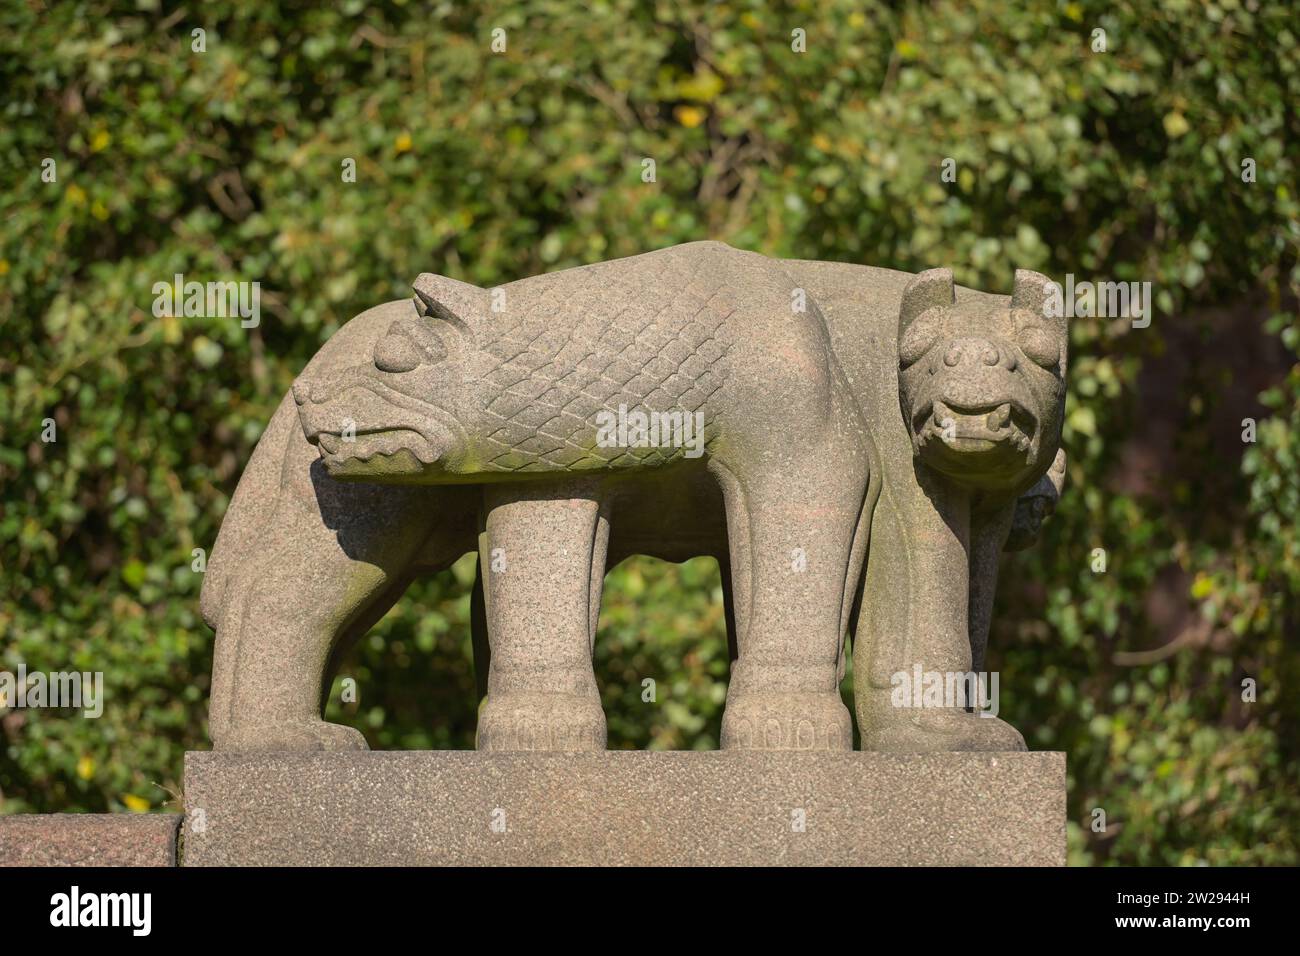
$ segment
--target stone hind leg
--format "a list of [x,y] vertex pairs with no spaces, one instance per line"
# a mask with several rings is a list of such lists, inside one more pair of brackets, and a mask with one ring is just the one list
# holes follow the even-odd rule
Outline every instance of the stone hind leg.
[[[948,680],[973,675],[968,610],[970,541],[960,534],[961,521],[947,521],[925,498],[917,499],[910,509],[899,505],[906,499],[897,487],[887,490],[892,499],[875,520],[863,596],[854,633],[854,695],[863,750],[898,752],[955,751],[1015,751],[1027,749],[1019,731],[989,712],[972,713],[947,698]],[[931,496],[940,500],[944,489],[934,488]],[[936,688],[934,700],[928,698],[930,683]]]
[[839,695],[845,625],[865,542],[858,525],[867,488],[865,459],[825,457],[809,451],[809,465],[782,471],[770,470],[746,481],[734,474],[723,478],[732,561],[732,580],[739,656],[733,667],[722,731],[723,749],[812,749],[845,750],[852,749],[852,720]]
[[227,604],[218,628],[218,647],[211,722],[215,750],[231,751],[365,749],[365,740],[355,729],[327,723],[320,717],[324,678],[337,643],[365,620],[376,620],[401,593],[395,585],[405,579],[408,564],[429,531],[430,521],[422,497],[413,490],[342,484],[326,478],[316,465],[316,497],[305,497],[291,486],[281,489],[272,516],[253,553],[234,557],[241,563],[229,582]]
[[321,687],[322,695],[319,708],[322,715],[326,710],[333,681],[338,675],[344,660],[365,634],[387,614],[408,589],[416,575],[409,571],[404,575],[393,578],[384,589],[375,595],[365,607],[360,616],[354,619],[334,643],[323,677]]
[[608,545],[608,521],[602,513],[601,501],[588,484],[489,486],[485,491],[485,519],[480,548],[490,660],[486,698],[479,715],[477,748],[486,751],[597,751],[605,749],[607,731],[591,661]]

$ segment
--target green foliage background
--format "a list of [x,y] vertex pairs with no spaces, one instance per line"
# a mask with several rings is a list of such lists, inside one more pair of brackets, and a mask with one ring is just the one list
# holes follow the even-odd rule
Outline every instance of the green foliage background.
[[[487,284],[706,237],[775,255],[861,262],[910,270],[949,264],[967,285],[1008,292],[1014,267],[1155,284],[1156,319],[1143,331],[1121,321],[1075,320],[1065,444],[1071,457],[1068,491],[1037,549],[1007,559],[990,659],[1003,676],[1002,709],[1035,748],[1068,751],[1073,863],[1297,863],[1300,592],[1300,322],[1296,321],[1300,64],[1293,6],[1267,0],[1071,2],[798,3],[517,0],[507,3],[22,3],[0,3],[0,576],[0,670],[104,670],[110,697],[102,719],[0,707],[0,793],[5,811],[158,809],[178,791],[184,749],[203,748],[212,636],[199,618],[191,549],[209,548],[254,442],[295,373],[336,328],[367,306],[402,296],[420,270]],[[614,747],[715,748],[728,669],[717,572],[710,560],[674,567],[643,560],[611,574],[596,660]],[[416,587],[348,661],[361,701],[330,708],[381,748],[472,747],[475,707],[467,633],[469,563]],[[151,287],[180,271],[190,278],[260,280],[264,321],[256,330],[221,319],[155,319]],[[957,160],[956,183],[939,179],[944,157]],[[57,160],[57,183],[41,181],[43,158]],[[489,50],[495,27],[507,30],[507,52]],[[39,440],[44,418],[57,422],[57,443]],[[1241,441],[1245,417],[1258,419],[1257,441]],[[644,678],[657,680],[657,702],[641,702]],[[1258,701],[1242,702],[1242,679],[1257,681]],[[1107,549],[1107,572],[1093,572],[1093,548]],[[657,182],[642,182],[642,158],[655,159]],[[807,52],[791,52],[793,29],[806,30]],[[341,181],[344,158],[356,159],[357,182]],[[1243,158],[1257,163],[1257,182],[1241,181]],[[191,30],[202,27],[207,52],[191,51]],[[1105,809],[1107,831],[1092,831],[1093,808]],[[1107,53],[1090,50],[1097,28],[1106,30]]]

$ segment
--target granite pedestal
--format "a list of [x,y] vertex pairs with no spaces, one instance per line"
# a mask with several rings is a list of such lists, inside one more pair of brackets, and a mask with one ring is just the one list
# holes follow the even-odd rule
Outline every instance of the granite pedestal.
[[173,813],[144,814],[124,813],[99,814],[27,814],[0,816],[0,866],[85,866],[172,867],[177,863],[176,846],[180,815]]
[[446,751],[235,754],[196,752],[186,756],[183,865],[640,865],[1065,865],[1065,754],[1044,752],[893,754],[866,752],[715,752],[497,753]]

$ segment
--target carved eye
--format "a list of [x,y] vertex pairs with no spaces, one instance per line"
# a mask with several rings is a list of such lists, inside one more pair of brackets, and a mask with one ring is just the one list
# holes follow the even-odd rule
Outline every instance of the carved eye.
[[427,341],[417,343],[402,329],[396,328],[389,331],[376,345],[374,352],[374,364],[380,371],[398,373],[411,371],[422,365],[434,364],[445,358],[445,351],[436,339],[431,338]]
[[937,336],[938,329],[936,323],[919,318],[904,331],[899,343],[899,355],[900,367],[905,369],[920,360],[931,348]]
[[1018,337],[1020,346],[1025,355],[1036,364],[1044,368],[1053,369],[1058,366],[1060,359],[1060,347],[1056,340],[1046,331],[1040,327],[1032,326],[1021,330]]

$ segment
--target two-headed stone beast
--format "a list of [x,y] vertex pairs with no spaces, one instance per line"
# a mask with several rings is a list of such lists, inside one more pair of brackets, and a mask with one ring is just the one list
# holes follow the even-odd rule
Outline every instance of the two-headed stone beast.
[[[856,705],[864,748],[897,750],[1024,749],[1014,727],[958,708],[900,709],[890,703],[891,674],[914,667],[959,672],[981,667],[1000,550],[1030,541],[1064,480],[1059,446],[1066,357],[1065,323],[1046,314],[1047,279],[1019,270],[1011,299],[956,287],[947,269],[911,275],[848,264],[777,260],[706,241],[521,280],[490,291],[427,273],[415,281],[415,299],[383,304],[354,318],[322,347],[281,403],[242,478],[219,536],[201,596],[204,616],[217,632],[211,711],[214,745],[224,751],[364,748],[359,732],[322,721],[322,695],[345,650],[393,605],[415,576],[441,571],[471,549],[481,556],[472,617],[481,695],[477,746],[487,750],[603,750],[607,731],[590,660],[606,570],[634,553],[675,561],[713,555],[721,566],[734,661],[722,729],[722,748],[851,749],[851,720],[839,696],[847,634],[853,633]],[[669,442],[618,448],[598,439],[598,420],[628,410],[698,416],[705,424],[702,456]]]

